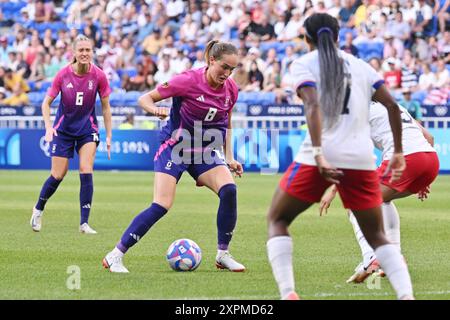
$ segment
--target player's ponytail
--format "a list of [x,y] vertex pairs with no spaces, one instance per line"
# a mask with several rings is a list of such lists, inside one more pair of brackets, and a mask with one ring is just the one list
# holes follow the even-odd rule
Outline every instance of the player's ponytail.
[[204,56],[208,66],[210,65],[210,57],[214,57],[215,60],[220,60],[224,54],[237,54],[238,52],[237,48],[232,44],[230,43],[220,42],[216,40],[211,40],[207,45],[205,49]]
[[345,84],[344,77],[344,62],[339,56],[335,45],[339,32],[339,25],[337,20],[328,14],[320,13],[311,15],[304,23],[308,40],[316,46],[318,51],[320,74],[320,88],[321,92],[319,94],[321,107],[325,115],[324,119],[326,128],[329,128],[336,123],[340,115],[344,101],[345,90],[344,89]]
[[[79,34],[75,39],[72,45],[72,49],[74,53],[76,52],[76,48],[77,44],[81,41],[86,41],[90,42],[93,47],[93,41],[89,38],[83,34]],[[77,62],[75,55],[75,53],[72,60],[72,64]]]

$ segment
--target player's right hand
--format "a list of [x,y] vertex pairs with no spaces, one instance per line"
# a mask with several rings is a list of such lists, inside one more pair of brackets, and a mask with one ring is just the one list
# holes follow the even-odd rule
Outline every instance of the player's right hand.
[[406,167],[406,164],[403,153],[394,153],[392,156],[384,173],[383,176],[386,176],[390,171],[391,173],[391,177],[389,182],[391,183],[396,181],[400,179]]
[[154,111],[154,115],[158,117],[160,120],[164,120],[168,116],[170,112],[169,108],[161,107],[155,107]]
[[53,136],[57,136],[58,135],[56,130],[52,127],[46,129],[45,137],[45,141],[47,142],[51,142],[53,140]]
[[325,180],[334,184],[339,184],[339,178],[343,176],[343,172],[340,170],[336,168],[331,166],[324,157],[323,155],[319,155],[315,157],[315,158],[318,169],[320,173]]

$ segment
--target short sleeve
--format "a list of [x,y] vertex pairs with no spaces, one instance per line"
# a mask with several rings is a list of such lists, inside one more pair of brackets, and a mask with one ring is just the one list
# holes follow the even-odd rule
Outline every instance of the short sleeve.
[[368,78],[369,83],[372,88],[372,94],[382,85],[383,85],[385,81],[384,80],[376,71],[374,68],[367,63],[363,61],[366,71],[367,69],[366,74]]
[[182,73],[173,77],[168,81],[158,85],[156,88],[159,93],[163,99],[170,97],[183,96],[188,88],[193,85],[190,75],[186,72]]
[[300,60],[296,60],[291,64],[290,69],[290,71],[292,79],[295,79],[293,85],[294,83],[294,90],[296,90],[300,88],[308,86],[311,87],[316,87],[316,80],[314,76],[307,66],[304,61]]
[[98,73],[98,90],[99,94],[102,99],[110,95],[111,91],[112,91],[109,85],[109,83],[105,73],[103,71],[99,70]]
[[47,96],[49,96],[54,99],[57,97],[61,90],[62,76],[63,73],[65,69],[61,69],[56,75],[52,82],[52,84],[48,90],[47,92]]

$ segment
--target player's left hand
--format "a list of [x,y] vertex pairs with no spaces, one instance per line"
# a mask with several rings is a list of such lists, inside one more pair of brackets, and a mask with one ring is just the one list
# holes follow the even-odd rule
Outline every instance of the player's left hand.
[[384,173],[383,172],[383,176],[386,176],[391,170],[391,178],[389,182],[391,183],[396,181],[400,179],[406,167],[406,164],[403,153],[394,153]]
[[425,187],[417,193],[417,196],[419,200],[423,201],[428,198],[428,194],[430,193],[430,186],[427,186]]
[[243,172],[243,168],[242,164],[235,160],[230,160],[232,161],[228,162],[228,166],[231,172],[235,174],[235,176],[242,177]]
[[324,215],[322,214],[327,214],[327,211],[331,204],[331,203],[335,197],[336,193],[336,192],[332,190],[329,190],[322,196],[319,209],[320,216]]
[[106,140],[107,149],[108,159],[109,161],[111,158],[111,139],[112,141],[111,137],[107,137]]

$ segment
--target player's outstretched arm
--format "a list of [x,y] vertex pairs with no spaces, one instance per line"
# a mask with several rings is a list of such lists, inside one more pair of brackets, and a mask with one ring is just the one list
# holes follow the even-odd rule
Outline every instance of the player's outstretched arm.
[[229,114],[229,121],[224,146],[224,150],[226,162],[231,172],[232,172],[236,175],[234,176],[242,177],[243,171],[243,167],[241,163],[234,159],[234,153],[232,139],[232,111],[230,111]]
[[106,133],[106,141],[108,157],[109,161],[111,158],[111,153],[112,133],[112,122],[111,109],[109,100],[109,96],[105,96],[107,97],[101,98],[102,109],[105,127]]
[[41,107],[42,111],[43,118],[45,125],[46,132],[45,135],[45,140],[46,142],[50,142],[53,140],[53,136],[57,136],[57,132],[52,126],[50,118],[50,106],[54,99],[53,97],[46,95],[43,102]]
[[146,93],[139,97],[138,102],[139,106],[148,113],[152,114],[152,115],[156,116],[162,120],[166,118],[169,114],[169,109],[167,108],[161,107],[157,107],[154,103],[160,101],[163,99],[158,91],[158,90],[155,89],[151,91]]

